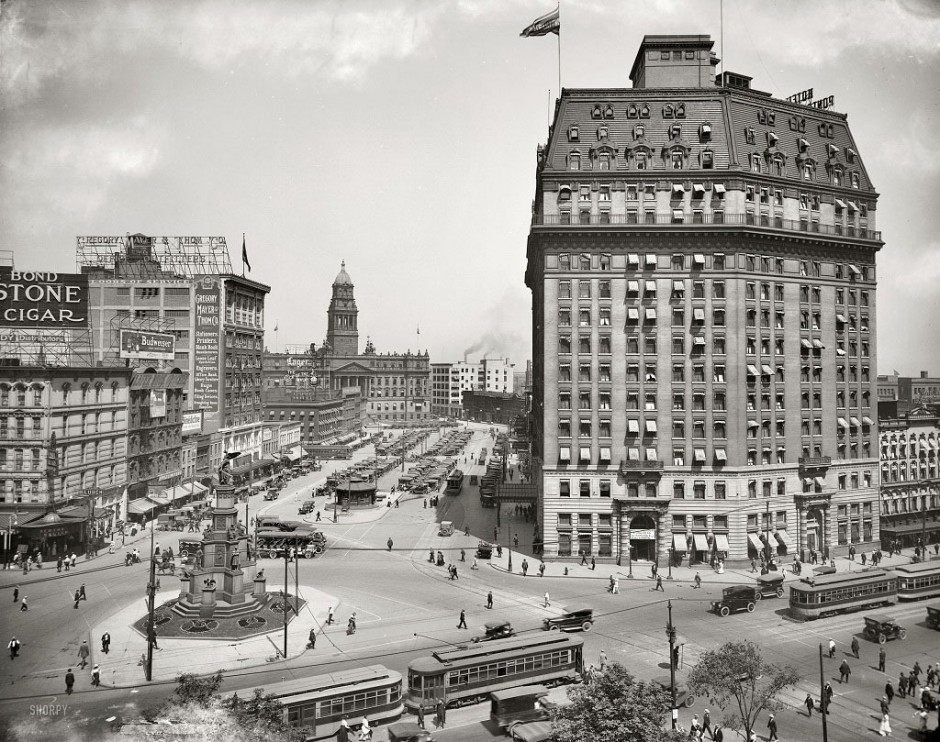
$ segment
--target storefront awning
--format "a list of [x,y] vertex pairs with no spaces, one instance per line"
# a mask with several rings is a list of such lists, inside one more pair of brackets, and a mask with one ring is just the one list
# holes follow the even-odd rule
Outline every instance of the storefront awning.
[[727,536],[724,534],[715,534],[714,538],[715,540],[715,547],[717,551],[722,552],[726,552],[730,551]]
[[130,502],[127,507],[128,513],[140,515],[148,513],[153,510],[158,506],[146,499],[139,499]]
[[788,550],[792,549],[792,542],[786,530],[778,530],[774,534],[779,542]]
[[748,539],[750,543],[756,550],[760,551],[765,547],[759,536],[755,533],[748,533]]
[[709,547],[706,535],[697,533],[693,535],[695,550],[700,551],[708,551]]
[[158,506],[164,506],[170,504],[170,499],[166,497],[156,496],[148,496],[147,499],[153,502]]
[[679,551],[685,551],[687,548],[687,540],[685,534],[674,534],[673,542],[673,546],[674,550]]

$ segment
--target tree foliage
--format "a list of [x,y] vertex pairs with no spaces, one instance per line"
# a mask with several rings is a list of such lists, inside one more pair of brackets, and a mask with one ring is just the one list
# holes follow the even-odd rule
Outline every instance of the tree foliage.
[[584,684],[569,689],[568,694],[571,703],[560,707],[553,712],[553,742],[675,742],[685,738],[671,730],[668,693],[659,686],[638,681],[619,663],[613,662],[602,672],[593,673]]
[[[796,684],[801,678],[794,667],[787,665],[782,666],[765,661],[756,645],[749,641],[726,643],[717,649],[705,652],[690,673],[688,685],[695,693],[711,699],[726,712],[721,722],[730,729],[744,730],[746,737],[752,731],[761,712],[778,710],[784,706],[776,698],[783,690]],[[732,700],[737,707],[736,711],[725,708]]]

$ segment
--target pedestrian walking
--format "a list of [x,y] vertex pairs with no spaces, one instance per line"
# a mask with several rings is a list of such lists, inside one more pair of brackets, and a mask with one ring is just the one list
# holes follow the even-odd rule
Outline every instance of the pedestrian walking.
[[702,726],[702,737],[704,737],[706,730],[713,739],[714,733],[711,727],[710,711],[706,708],[703,713]]
[[71,668],[69,668],[65,676],[66,692],[68,695],[72,695],[75,678]]
[[590,568],[593,572],[596,568],[596,561],[594,556],[591,557],[591,563]]
[[544,598],[543,607],[549,607],[550,605],[550,596],[548,591],[546,591],[544,595]]
[[492,609],[493,607],[493,595],[492,591],[489,591],[487,597],[486,609]]
[[712,735],[713,742],[723,742],[724,737],[723,735],[723,731],[720,726],[720,724],[716,722],[713,734]]
[[423,705],[419,705],[417,709],[417,723],[420,728],[423,729],[425,728],[424,714],[424,710]]
[[902,671],[899,676],[898,685],[898,695],[902,698],[906,698],[907,694],[908,686],[908,679],[904,672]]
[[91,681],[93,686],[98,687],[100,684],[100,665],[96,664],[93,668],[92,673],[92,677]]
[[308,637],[308,648],[315,649],[316,640],[317,636],[316,627],[312,627],[309,632]]
[[28,607],[27,600],[28,602],[28,597],[29,596],[25,595],[24,596],[21,603],[20,610],[22,612],[28,611]]
[[843,660],[839,667],[840,677],[840,683],[848,683],[851,674],[851,670],[846,660]]
[[755,574],[758,570],[757,569],[757,563],[755,558],[752,558],[750,562],[751,564],[751,572]]
[[807,709],[807,713],[808,717],[812,717],[812,713],[815,705],[814,700],[811,694],[807,693],[804,703]]
[[101,643],[102,651],[105,655],[109,653],[109,649],[111,638],[109,633],[105,632],[101,638]]
[[78,656],[80,660],[80,666],[82,670],[87,666],[88,662],[88,658],[90,654],[90,650],[87,643],[87,640],[83,640],[79,648],[78,652]]
[[522,572],[523,576],[526,576],[529,565],[527,561],[528,560],[523,559],[522,564]]
[[16,638],[14,635],[8,645],[11,660],[15,659],[18,655],[21,644]]
[[657,574],[656,579],[656,584],[653,590],[656,591],[656,590],[664,592],[664,589],[661,576]]
[[883,696],[881,700],[879,701],[881,713],[885,714],[889,712],[889,704],[886,696]]
[[18,586],[14,586],[13,593],[13,601],[14,603],[18,602],[19,596],[19,586],[17,585]]
[[457,627],[458,629],[463,628],[465,629],[468,628],[465,618],[465,610],[461,609],[459,620]]
[[619,594],[619,577],[615,577],[613,585],[612,594]]
[[882,647],[879,651],[878,671],[885,672],[886,660],[886,650]]
[[70,557],[70,563],[72,568],[76,568],[77,557],[75,553],[73,552]]
[[828,706],[831,702],[834,695],[834,691],[830,683],[826,682],[824,687],[824,691],[826,698],[826,713],[828,713]]
[[879,736],[891,736],[892,731],[890,724],[890,718],[888,713],[881,714],[882,715],[879,727]]
[[81,601],[82,600],[87,600],[86,592],[84,583],[82,583],[79,589],[79,593]]
[[348,723],[347,718],[344,716],[337,731],[337,742],[349,742],[349,738],[350,730]]
[[696,573],[694,578],[694,582],[693,589],[700,589],[701,587],[701,577],[699,573]]
[[587,562],[587,556],[584,550],[580,550],[581,559],[580,566],[586,566]]
[[518,548],[519,542],[519,538],[517,533],[515,533],[513,539],[513,544],[515,548]]
[[657,575],[658,571],[658,567],[657,567],[656,563],[652,563],[650,569],[651,567],[651,579],[655,579]]
[[393,547],[393,541],[391,537],[388,538],[387,545],[388,551],[391,552]]
[[768,742],[773,742],[778,739],[777,732],[777,723],[775,718],[773,714],[770,714],[768,720],[767,726],[769,734],[768,738]]
[[828,644],[829,658],[834,658],[836,650],[836,645],[833,639],[830,637]]
[[437,708],[437,718],[438,726],[442,728],[445,727],[446,721],[446,705],[443,700],[438,701]]
[[601,650],[599,657],[599,661],[600,669],[602,672],[606,670],[608,663],[608,658],[605,651]]
[[77,588],[74,593],[74,606],[72,606],[76,609],[79,607],[79,603],[81,599],[80,592]]
[[542,577],[544,576],[544,571],[545,573],[546,566],[544,562],[541,562],[539,566],[539,576]]
[[68,573],[69,572],[71,567],[71,563],[70,559],[67,554],[64,560],[64,568],[66,573]]
[[893,700],[895,693],[893,686],[890,680],[885,684],[885,697],[887,700],[889,705]]
[[857,660],[859,657],[859,651],[860,647],[858,639],[856,636],[853,636],[852,641],[850,646],[854,656]]
[[61,574],[63,567],[63,557],[60,555],[57,560],[57,572]]

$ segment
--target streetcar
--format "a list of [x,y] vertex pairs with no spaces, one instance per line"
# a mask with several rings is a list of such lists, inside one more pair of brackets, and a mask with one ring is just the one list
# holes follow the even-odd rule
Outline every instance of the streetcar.
[[437,650],[429,656],[416,659],[409,664],[407,690],[404,703],[408,709],[415,710],[420,706],[430,708],[442,700],[447,706],[457,707],[486,700],[491,692],[524,685],[539,683],[550,686],[579,681],[583,670],[583,639],[550,631],[535,637],[511,637],[495,642],[481,642],[470,646]]
[[898,598],[902,600],[914,600],[923,598],[934,597],[940,595],[940,561],[933,560],[914,564],[900,565],[893,568],[898,580]]
[[282,558],[285,552],[293,548],[298,556],[306,558],[312,558],[324,552],[326,544],[325,535],[318,531],[311,531],[306,530],[290,531],[264,530],[257,533],[255,543],[255,552],[262,557]]
[[445,493],[456,495],[462,491],[464,479],[464,474],[462,470],[456,469],[447,476]]
[[264,696],[272,696],[283,705],[285,718],[291,726],[308,728],[308,739],[324,739],[334,737],[344,716],[351,728],[359,727],[366,716],[371,724],[397,718],[403,713],[402,694],[402,674],[380,665],[364,667],[263,685],[226,693],[222,698],[231,703],[238,703],[252,698],[257,689]]
[[856,572],[832,574],[805,578],[796,583],[790,583],[790,613],[794,618],[813,619],[873,607],[893,604],[898,596],[898,577],[893,573],[878,568]]

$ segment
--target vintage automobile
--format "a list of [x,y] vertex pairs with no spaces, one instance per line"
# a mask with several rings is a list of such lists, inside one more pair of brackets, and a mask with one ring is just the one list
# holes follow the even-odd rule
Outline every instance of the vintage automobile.
[[505,620],[497,620],[484,623],[484,635],[475,637],[471,640],[473,643],[499,639],[514,636],[515,632],[509,621]]
[[543,619],[543,629],[553,631],[563,630],[568,631],[579,630],[590,631],[593,625],[593,608],[585,604],[574,604],[563,607],[564,613],[559,616]]
[[551,721],[535,721],[532,722],[516,724],[512,726],[507,730],[513,742],[546,742],[551,739],[553,733]]
[[[676,683],[676,699],[677,707],[683,707],[690,708],[694,705],[695,697],[677,678]],[[669,693],[670,690],[670,676],[662,676],[653,679],[652,682],[660,686]]]
[[389,725],[387,729],[389,742],[435,742],[430,732],[422,728],[415,723],[411,722],[397,722]]
[[757,588],[749,585],[735,585],[723,589],[721,600],[711,602],[711,610],[724,617],[733,612],[744,610],[753,612],[757,599]]
[[521,723],[549,719],[549,714],[548,708],[550,704],[545,699],[550,689],[543,685],[524,685],[491,692],[490,697],[491,707],[490,720],[503,730],[507,729]]
[[298,514],[307,514],[311,512],[315,509],[315,502],[312,500],[307,500],[303,502],[298,510]]
[[765,597],[784,597],[784,575],[781,573],[760,575],[757,579],[754,597],[759,600]]
[[865,636],[873,641],[877,640],[879,644],[883,644],[889,639],[897,638],[902,640],[906,638],[907,631],[897,623],[894,618],[887,615],[864,616],[865,625],[864,630]]
[[454,524],[450,521],[442,521],[439,530],[439,536],[451,536],[455,533],[455,529]]
[[264,496],[264,500],[267,501],[277,500],[279,496],[279,490],[271,488],[267,491]]
[[926,606],[927,615],[926,619],[926,623],[929,628],[940,630],[940,603]]
[[487,542],[481,540],[478,544],[475,554],[478,559],[492,559],[493,546]]

